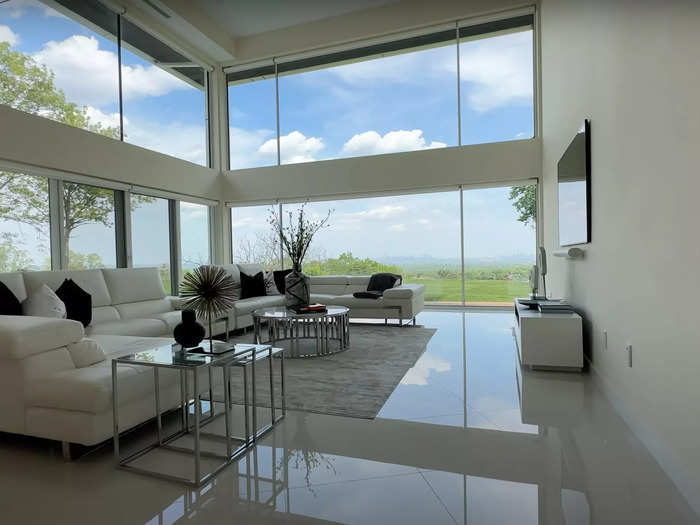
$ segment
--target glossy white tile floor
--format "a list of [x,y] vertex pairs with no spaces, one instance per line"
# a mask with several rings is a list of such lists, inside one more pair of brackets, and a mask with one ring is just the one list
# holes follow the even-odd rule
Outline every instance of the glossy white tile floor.
[[[695,516],[667,477],[586,375],[518,372],[510,328],[512,318],[510,312],[434,311],[421,314],[419,323],[439,329],[415,367],[409,371],[374,421],[293,412],[244,459],[222,472],[213,482],[198,490],[114,469],[110,446],[70,463],[63,462],[58,447],[45,441],[0,435],[0,518],[2,523],[116,523],[133,524],[208,523],[399,523],[540,524],[697,523]],[[176,461],[163,458],[170,468],[179,468]]]

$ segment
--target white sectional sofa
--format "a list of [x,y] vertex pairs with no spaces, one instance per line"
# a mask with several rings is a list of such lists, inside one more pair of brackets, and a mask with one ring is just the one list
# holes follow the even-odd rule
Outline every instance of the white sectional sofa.
[[[86,329],[78,321],[26,316],[0,316],[0,431],[24,434],[84,445],[94,445],[112,437],[111,358],[174,342],[169,338],[181,315],[182,299],[166,295],[156,268],[104,269],[73,271],[20,272],[0,274],[0,279],[21,302],[43,283],[55,290],[69,277],[92,296],[92,322]],[[311,276],[312,301],[350,307],[350,317],[411,320],[424,308],[423,285],[402,285],[386,291],[381,299],[356,299],[351,293],[366,290],[369,276]],[[120,387],[120,416],[124,428],[130,428],[154,417],[153,371],[145,367],[120,366],[119,371]],[[252,326],[252,310],[285,304],[282,294],[238,300],[228,315],[229,330]],[[175,408],[179,402],[179,377],[165,372],[161,377],[161,402],[164,409]],[[85,337],[95,340],[104,350],[105,355],[87,362],[78,354]],[[256,265],[224,265],[235,280],[240,280],[240,271],[250,274],[262,270]],[[219,320],[212,331],[223,333],[226,323]]]

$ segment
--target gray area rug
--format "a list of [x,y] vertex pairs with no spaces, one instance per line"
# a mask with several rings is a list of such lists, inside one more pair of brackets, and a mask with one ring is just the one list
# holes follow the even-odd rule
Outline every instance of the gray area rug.
[[[358,418],[373,419],[406,373],[424,352],[428,343],[436,330],[420,327],[400,327],[351,324],[351,347],[345,352],[323,357],[284,359],[285,377],[286,405],[288,409]],[[256,388],[258,405],[270,407],[268,361],[259,361],[256,367]],[[242,383],[242,373],[236,369],[232,369],[232,401],[238,404],[243,404]],[[279,375],[279,359],[274,359],[275,393],[275,404],[279,407],[280,380]],[[230,339],[236,343],[250,343],[253,337],[250,333]],[[285,347],[284,343],[276,345]]]

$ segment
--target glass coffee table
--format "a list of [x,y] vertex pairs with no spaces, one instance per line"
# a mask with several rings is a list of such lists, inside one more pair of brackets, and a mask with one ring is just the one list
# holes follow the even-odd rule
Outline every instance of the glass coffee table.
[[[342,306],[328,306],[326,312],[310,313],[297,313],[282,307],[274,307],[255,310],[252,314],[254,322],[254,343],[259,344],[268,344],[275,346],[278,342],[289,341],[289,348],[285,349],[284,356],[293,358],[304,357],[316,357],[330,355],[347,350],[350,342],[349,323],[349,308]],[[304,340],[311,341],[312,345],[303,345]]]

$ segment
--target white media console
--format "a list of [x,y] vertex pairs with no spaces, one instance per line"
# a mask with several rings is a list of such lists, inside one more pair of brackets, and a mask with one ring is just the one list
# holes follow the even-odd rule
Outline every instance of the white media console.
[[515,300],[515,318],[516,322],[513,328],[520,363],[535,369],[548,369],[557,370],[580,371],[583,366],[582,319],[578,313],[541,313],[536,309],[531,309]]

